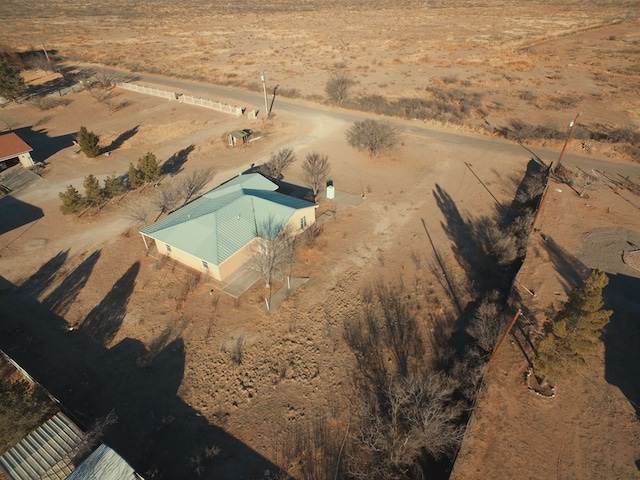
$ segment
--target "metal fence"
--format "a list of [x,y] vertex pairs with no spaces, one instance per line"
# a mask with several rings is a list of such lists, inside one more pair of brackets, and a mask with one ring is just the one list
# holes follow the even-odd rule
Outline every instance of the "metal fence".
[[175,92],[172,92],[155,88],[140,86],[135,84],[129,83],[117,82],[116,85],[118,87],[137,92],[156,96],[169,99],[170,100],[177,100],[178,98]]
[[223,112],[230,113],[240,117],[244,112],[244,108],[206,99],[189,96],[183,94],[178,97],[178,102],[209,108]]

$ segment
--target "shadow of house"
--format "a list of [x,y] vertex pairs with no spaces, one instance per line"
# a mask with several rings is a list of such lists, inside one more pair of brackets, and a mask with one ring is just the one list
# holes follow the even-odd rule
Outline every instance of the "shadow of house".
[[44,128],[35,130],[33,127],[22,127],[13,131],[33,148],[32,157],[35,163],[44,162],[49,158],[65,148],[72,147],[76,136],[76,132],[52,137],[50,137]]
[[605,346],[605,378],[610,384],[617,385],[635,408],[636,415],[640,417],[640,321],[640,300],[638,296],[640,289],[640,278],[630,276],[622,274],[609,274],[609,284],[602,293],[605,301],[605,308],[612,309],[613,313],[603,335]]
[[0,235],[4,234],[15,229],[24,226],[41,218],[45,215],[40,208],[8,195],[0,197]]
[[[270,181],[275,183],[278,187],[277,192],[282,194],[309,201],[314,202],[313,190],[305,186],[289,183],[282,180],[282,178],[278,179],[267,177]],[[262,174],[260,170],[261,165],[252,164],[249,168],[242,172],[243,175],[258,173]]]
[[[0,311],[3,321],[0,325],[0,348],[6,351],[68,409],[77,423],[89,428],[94,421],[114,411],[119,421],[107,429],[102,441],[117,451],[139,472],[148,478],[164,479],[187,478],[256,478],[267,469],[278,471],[277,466],[220,428],[211,424],[197,411],[182,400],[177,393],[183,379],[185,367],[185,350],[182,338],[176,338],[158,351],[150,363],[141,366],[140,359],[148,354],[147,348],[137,340],[126,337],[110,349],[79,331],[69,333],[65,320],[52,312],[23,289],[0,295]],[[128,294],[118,300],[111,291],[132,288],[138,266],[132,266],[119,281],[96,309],[96,314],[101,316],[109,301],[119,302],[117,318],[124,318]],[[211,459],[205,455],[205,449],[214,445],[220,447],[220,454]],[[60,263],[57,256],[52,264]],[[36,283],[30,279],[25,284]]]
[[162,173],[167,174],[173,176],[179,173],[182,169],[184,164],[187,160],[190,153],[195,149],[195,145],[189,145],[189,146],[175,153],[164,162],[162,166]]

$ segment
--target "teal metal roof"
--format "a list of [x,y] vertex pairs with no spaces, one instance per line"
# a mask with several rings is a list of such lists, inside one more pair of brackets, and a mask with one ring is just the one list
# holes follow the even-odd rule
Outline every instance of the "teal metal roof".
[[284,225],[296,210],[316,206],[313,203],[275,192],[278,186],[258,173],[239,176],[206,193],[194,201],[177,210],[161,220],[141,230],[143,234],[195,256],[214,265],[219,265],[254,239],[261,225],[269,221]]

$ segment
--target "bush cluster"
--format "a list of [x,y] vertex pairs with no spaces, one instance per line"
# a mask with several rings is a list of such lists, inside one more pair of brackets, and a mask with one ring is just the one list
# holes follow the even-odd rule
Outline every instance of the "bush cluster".
[[79,213],[83,208],[98,205],[115,196],[122,194],[131,188],[137,188],[143,184],[159,180],[161,176],[161,168],[153,153],[149,152],[144,156],[140,158],[136,168],[131,162],[127,177],[114,175],[104,179],[104,184],[102,188],[97,178],[92,173],[85,177],[83,184],[84,190],[83,196],[73,185],[69,185],[65,191],[58,194],[62,202],[60,209],[64,215]]
[[373,112],[378,114],[412,119],[431,120],[453,123],[460,123],[475,111],[481,111],[483,104],[483,94],[478,92],[470,92],[455,88],[447,89],[437,89],[429,86],[426,90],[429,98],[405,97],[394,100],[390,100],[380,95],[370,95],[362,96],[345,103],[350,107],[360,110]]

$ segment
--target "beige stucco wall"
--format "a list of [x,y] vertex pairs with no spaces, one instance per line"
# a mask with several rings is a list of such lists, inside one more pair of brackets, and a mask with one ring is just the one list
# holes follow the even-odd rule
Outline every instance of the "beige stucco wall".
[[[223,281],[232,274],[250,259],[252,242],[234,254],[218,266],[208,263],[208,268],[204,267],[200,258],[183,251],[173,246],[169,252],[165,243],[155,240],[158,252],[171,258],[195,270],[206,274],[217,280]],[[296,235],[301,233],[305,230],[301,228],[301,218],[306,217],[306,228],[315,222],[315,205],[310,207],[295,211],[288,223],[292,227],[292,232]],[[150,237],[146,237],[146,242],[149,247],[151,243]]]
[[26,168],[33,167],[35,164],[29,152],[22,154],[18,156],[19,160],[22,165],[22,166]]
[[292,228],[292,232],[296,235],[302,232],[305,229],[301,229],[301,218],[306,217],[306,228],[316,221],[315,214],[316,206],[310,206],[310,207],[298,210],[294,212],[288,223]]

